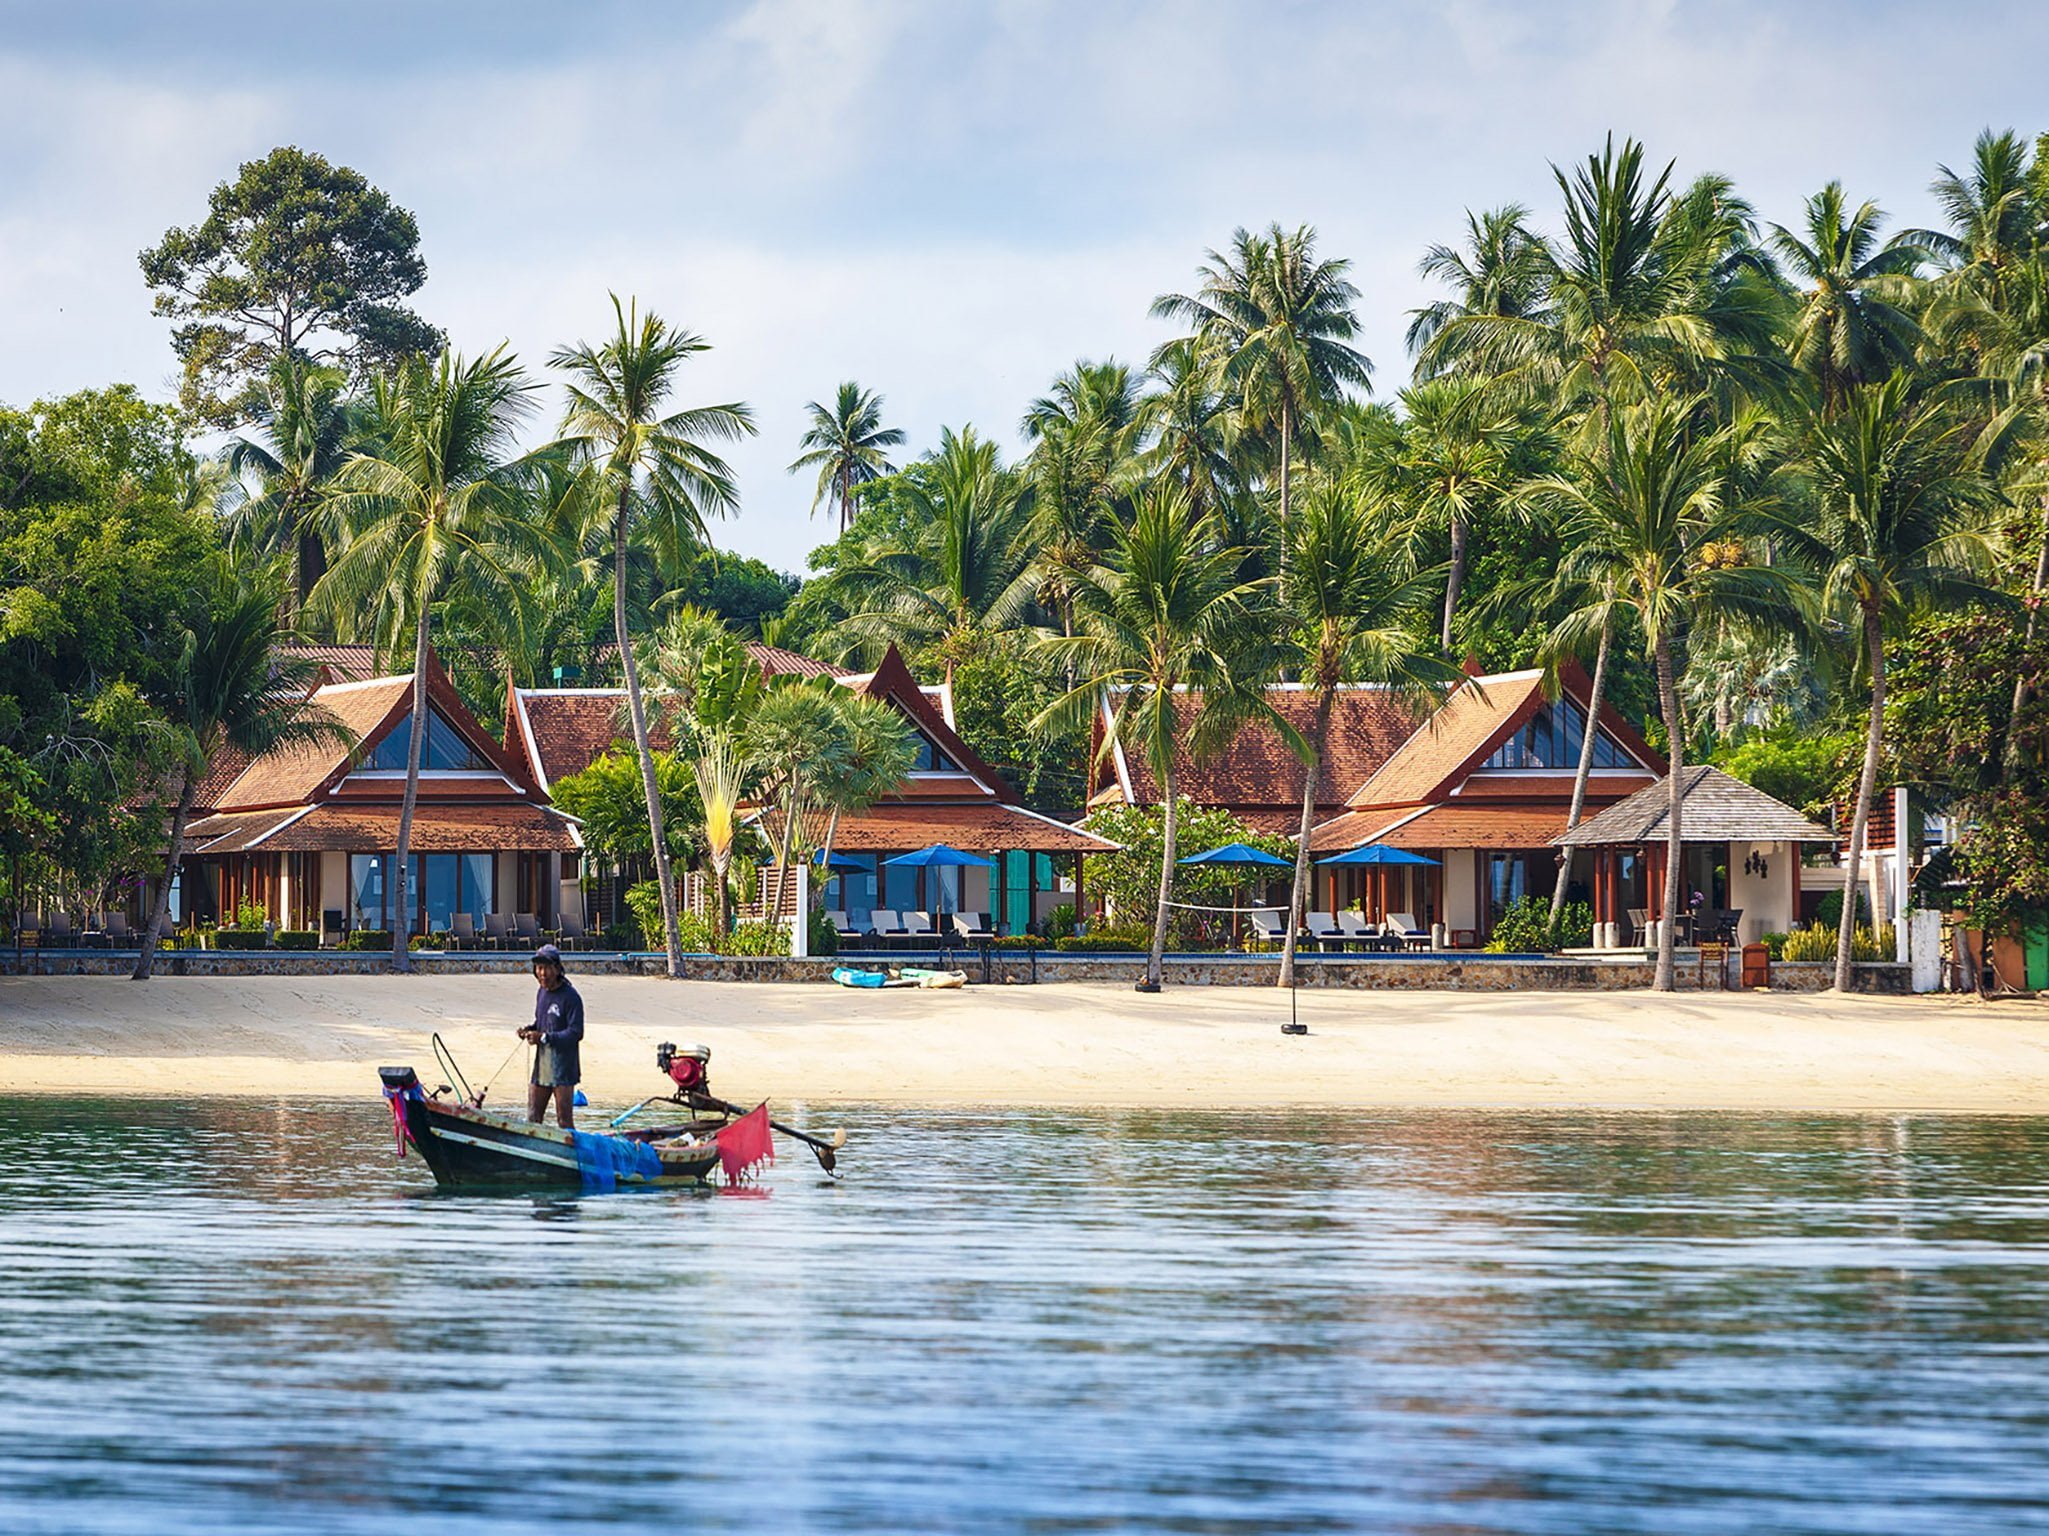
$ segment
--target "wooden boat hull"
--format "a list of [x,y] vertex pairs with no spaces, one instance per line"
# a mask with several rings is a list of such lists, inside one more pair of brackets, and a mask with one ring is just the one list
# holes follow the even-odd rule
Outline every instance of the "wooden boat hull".
[[[396,1097],[408,1140],[443,1188],[561,1188],[565,1189],[690,1187],[706,1184],[719,1162],[718,1146],[711,1140],[682,1139],[657,1145],[645,1132],[636,1137],[601,1137],[647,1150],[633,1154],[646,1168],[595,1166],[587,1148],[582,1154],[569,1132],[495,1112],[418,1096],[416,1092]],[[648,1162],[648,1152],[658,1161],[658,1169]]]

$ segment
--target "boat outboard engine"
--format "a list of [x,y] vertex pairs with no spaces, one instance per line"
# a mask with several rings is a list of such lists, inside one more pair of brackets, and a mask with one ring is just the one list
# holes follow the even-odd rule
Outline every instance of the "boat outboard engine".
[[666,1042],[657,1046],[656,1059],[657,1067],[676,1082],[678,1099],[692,1093],[709,1094],[708,1066],[711,1052],[708,1047],[697,1045],[681,1048]]

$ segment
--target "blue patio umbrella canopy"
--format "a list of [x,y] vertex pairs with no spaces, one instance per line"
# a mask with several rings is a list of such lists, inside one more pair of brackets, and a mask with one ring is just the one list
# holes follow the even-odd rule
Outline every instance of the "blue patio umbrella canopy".
[[1231,843],[1224,846],[1177,860],[1182,865],[1215,866],[1262,866],[1282,868],[1293,868],[1291,861],[1241,843]]
[[994,868],[991,861],[941,843],[928,846],[884,861],[887,866],[912,868],[963,867]]
[[869,867],[860,860],[835,852],[827,859],[822,849],[814,854],[813,862],[831,870],[840,871],[864,871]]
[[1375,843],[1360,846],[1342,854],[1317,861],[1320,866],[1436,866],[1439,861],[1414,853]]

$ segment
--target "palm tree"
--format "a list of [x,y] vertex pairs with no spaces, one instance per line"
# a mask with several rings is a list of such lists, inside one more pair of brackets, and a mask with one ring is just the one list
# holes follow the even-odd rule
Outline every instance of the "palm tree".
[[778,836],[777,877],[772,888],[768,918],[771,923],[781,918],[783,883],[799,845],[797,834],[802,818],[815,799],[819,784],[841,771],[849,749],[845,719],[834,696],[835,688],[827,686],[787,685],[770,689],[746,721],[742,745],[782,823]]
[[310,697],[317,664],[285,653],[278,614],[284,600],[284,581],[268,566],[251,572],[221,560],[213,569],[211,586],[181,647],[174,685],[166,700],[182,755],[166,868],[145,927],[132,980],[149,979],[197,790],[218,753],[225,747],[252,759],[281,748],[348,740],[337,721]]
[[1269,711],[1262,693],[1268,655],[1260,648],[1269,629],[1262,608],[1267,583],[1244,581],[1239,568],[1245,551],[1222,544],[1214,517],[1194,515],[1181,488],[1157,482],[1141,496],[1132,524],[1116,529],[1106,563],[1078,586],[1074,635],[1043,635],[1038,643],[1058,666],[1072,665],[1081,680],[1035,720],[1037,729],[1077,729],[1105,695],[1112,701],[1103,751],[1117,744],[1143,756],[1162,789],[1163,851],[1158,904],[1145,988],[1159,989],[1172,894],[1178,809],[1176,767],[1181,754],[1198,761],[1213,753],[1244,719]]
[[1147,474],[1167,477],[1184,488],[1196,515],[1217,512],[1237,497],[1241,488],[1236,469],[1236,450],[1239,428],[1235,412],[1219,385],[1219,369],[1204,356],[1199,340],[1185,338],[1165,344],[1153,356],[1149,372],[1158,387],[1142,399],[1140,408],[1150,444],[1142,450],[1138,466]]
[[831,409],[815,401],[807,403],[811,424],[799,441],[805,451],[788,467],[791,473],[816,467],[817,481],[811,511],[830,496],[839,513],[842,535],[853,525],[857,488],[894,471],[885,450],[903,445],[906,436],[901,430],[882,426],[883,397],[848,380],[840,384]]
[[1291,233],[1274,223],[1262,236],[1237,229],[1229,256],[1210,251],[1195,295],[1167,294],[1153,301],[1152,314],[1192,324],[1205,351],[1220,361],[1222,385],[1238,397],[1248,420],[1271,425],[1278,433],[1278,495],[1280,520],[1287,522],[1295,439],[1319,408],[1339,398],[1348,386],[1370,387],[1371,361],[1348,344],[1358,330],[1352,306],[1359,293],[1346,277],[1348,260],[1316,260],[1314,230],[1305,224]]
[[578,502],[594,517],[608,519],[612,529],[614,627],[651,830],[663,911],[669,975],[682,975],[681,943],[669,852],[663,837],[661,805],[627,610],[628,551],[636,531],[662,551],[706,542],[706,516],[726,513],[738,503],[731,471],[705,443],[735,440],[755,431],[749,407],[735,402],[663,412],[683,363],[710,349],[702,337],[672,327],[652,313],[644,317],[613,295],[616,331],[602,344],[559,348],[550,362],[569,376],[569,401],[559,441],[579,468]]
[[446,351],[435,361],[413,359],[376,384],[370,421],[376,453],[353,453],[335,476],[329,506],[348,539],[311,596],[316,615],[367,614],[381,650],[396,653],[411,639],[413,692],[407,774],[395,852],[394,967],[409,971],[411,833],[426,729],[430,626],[437,606],[459,595],[468,601],[513,603],[515,590],[552,552],[523,491],[533,463],[512,456],[518,430],[530,410],[534,386],[503,346],[472,362]]
[[1723,502],[1728,460],[1737,447],[1730,430],[1695,431],[1702,401],[1655,397],[1611,412],[1601,445],[1573,456],[1568,473],[1546,476],[1533,487],[1563,512],[1559,579],[1580,590],[1605,595],[1579,615],[1582,625],[1626,612],[1637,621],[1654,663],[1661,712],[1669,738],[1667,854],[1655,988],[1667,992],[1674,986],[1674,954],[1683,848],[1682,797],[1684,725],[1679,708],[1675,648],[1694,614],[1717,602],[1735,611],[1765,612],[1775,589],[1772,573],[1751,566],[1725,573],[1699,559],[1702,545],[1733,536],[1739,524]]
[[347,375],[340,369],[318,366],[293,353],[275,361],[260,385],[253,426],[262,437],[239,436],[225,448],[223,458],[235,479],[257,487],[227,518],[231,543],[253,548],[260,556],[283,552],[292,558],[296,604],[302,610],[326,568],[327,555],[320,518],[326,488],[347,457],[362,416],[347,395]]
[[1865,747],[1846,858],[1846,895],[1839,936],[1835,985],[1840,992],[1850,989],[1859,871],[1884,738],[1887,634],[1927,607],[1997,600],[1978,577],[1989,560],[1989,546],[1971,519],[1994,502],[1991,487],[1971,460],[1972,425],[1915,398],[1908,375],[1899,372],[1883,383],[1853,391],[1837,419],[1810,421],[1806,472],[1812,481],[1812,515],[1782,528],[1786,544],[1812,563],[1819,575],[1824,606],[1855,615],[1871,692]]
[[[1571,177],[1554,165],[1552,173],[1564,200],[1565,235],[1559,242],[1542,241],[1531,258],[1540,264],[1547,305],[1534,314],[1468,313],[1446,320],[1418,360],[1427,369],[1448,366],[1453,358],[1563,407],[1596,401],[1604,417],[1612,401],[1640,397],[1654,389],[1661,377],[1689,371],[1724,354],[1722,342],[1705,307],[1717,290],[1702,275],[1711,271],[1732,230],[1691,203],[1684,218],[1670,190],[1671,164],[1646,187],[1643,148],[1630,139],[1617,152],[1610,137],[1601,154],[1591,156]],[[1590,425],[1598,442],[1604,423]]]
[[715,932],[722,938],[730,931],[730,900],[729,877],[737,830],[737,809],[752,787],[748,764],[726,729],[704,732],[692,768],[703,808],[706,849],[715,884]]
[[2017,268],[2037,255],[2048,237],[2045,180],[2025,140],[2010,130],[1996,134],[1988,128],[1978,135],[1969,168],[1961,174],[1943,165],[1930,189],[1949,220],[1949,231],[1918,229],[1904,231],[1901,239],[1923,248],[1954,270],[1973,269],[1998,274]]
[[1033,596],[1032,552],[1025,537],[1028,510],[1021,478],[1001,465],[995,446],[966,427],[958,434],[946,428],[937,452],[899,477],[897,484],[910,514],[902,536],[880,540],[858,558],[821,579],[822,595],[845,605],[848,615],[840,626],[844,640],[877,649],[890,642],[922,646],[977,628],[1005,629],[1019,620]]
[[1463,678],[1461,670],[1413,639],[1432,607],[1435,572],[1417,572],[1386,505],[1378,505],[1337,483],[1324,479],[1312,487],[1286,533],[1290,544],[1280,581],[1283,614],[1296,631],[1300,681],[1316,695],[1312,732],[1304,758],[1302,805],[1289,920],[1280,963],[1279,986],[1294,986],[1296,941],[1310,887],[1310,841],[1322,767],[1338,688],[1347,683],[1373,683],[1420,704]]
[[1419,367],[1419,378],[1457,369],[1457,345],[1442,350],[1434,346],[1438,336],[1455,320],[1472,315],[1535,320],[1544,315],[1546,294],[1542,241],[1528,229],[1529,210],[1518,203],[1480,214],[1468,211],[1466,251],[1441,244],[1431,246],[1419,263],[1419,274],[1449,284],[1457,295],[1411,311],[1405,342],[1411,356],[1428,362]]
[[1056,381],[1052,393],[1034,402],[1021,424],[1021,433],[1034,447],[1025,469],[1030,481],[1031,513],[1023,534],[1032,550],[1032,580],[1040,602],[1060,617],[1064,633],[1072,633],[1072,598],[1075,582],[1097,563],[1108,524],[1117,518],[1136,474],[1135,454],[1146,429],[1146,412],[1130,370],[1114,361],[1101,364],[1082,363]]
[[840,711],[845,751],[831,758],[816,784],[816,796],[829,812],[821,847],[822,879],[830,878],[830,861],[842,815],[858,815],[903,783],[916,765],[918,749],[915,733],[906,718],[889,703],[860,693],[842,690],[830,696]]
[[1476,514],[1501,502],[1512,477],[1518,423],[1485,381],[1447,377],[1413,385],[1401,393],[1405,415],[1391,444],[1392,456],[1380,458],[1371,477],[1406,508],[1421,526],[1445,528],[1450,544],[1440,623],[1440,646],[1449,654],[1454,644],[1454,621],[1466,571],[1471,527]]
[[1824,412],[1832,412],[1851,386],[1880,380],[1911,362],[1920,329],[1904,305],[1912,299],[1915,275],[1928,254],[1922,247],[1900,239],[1880,248],[1877,231],[1883,215],[1872,201],[1848,211],[1840,182],[1831,182],[1806,203],[1805,240],[1781,226],[1772,226],[1771,245],[1790,278],[1805,288],[1788,347],[1795,367],[1817,382]]

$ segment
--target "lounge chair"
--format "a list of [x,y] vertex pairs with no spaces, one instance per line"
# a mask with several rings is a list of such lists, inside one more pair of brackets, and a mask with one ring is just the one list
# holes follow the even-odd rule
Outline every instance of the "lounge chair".
[[1254,909],[1249,914],[1249,922],[1256,936],[1263,941],[1276,944],[1284,942],[1286,935],[1286,922],[1279,909]]
[[930,915],[921,911],[907,911],[902,914],[902,923],[906,934],[915,946],[921,941],[929,941],[937,945],[940,936]]
[[574,912],[564,911],[560,918],[559,945],[566,950],[575,950],[580,945],[588,945],[589,939],[582,917]]
[[455,911],[451,916],[449,933],[453,948],[458,951],[478,947],[478,938],[473,915],[466,911]]
[[1632,931],[1630,937],[1633,944],[1644,945],[1648,942],[1649,913],[1647,908],[1627,908],[1627,916]]
[[1336,921],[1340,930],[1348,941],[1364,950],[1370,951],[1382,948],[1383,934],[1379,925],[1369,922],[1361,911],[1353,908],[1335,913]]
[[536,914],[531,912],[515,914],[514,923],[514,931],[520,947],[530,949],[537,948],[542,941]]
[[1386,930],[1390,935],[1400,940],[1406,950],[1427,950],[1431,944],[1431,935],[1429,931],[1418,926],[1412,913],[1390,913],[1387,920]]
[[828,909],[823,912],[824,919],[840,935],[848,935],[852,930],[847,911],[840,909]]
[[486,947],[503,949],[509,947],[511,934],[507,918],[503,914],[487,913],[485,917],[484,943]]
[[871,913],[867,935],[879,945],[885,946],[892,941],[906,937],[908,930],[897,912],[889,909],[874,909]]
[[958,912],[952,915],[953,928],[957,935],[966,942],[975,943],[994,939],[997,935],[990,923],[988,914]]
[[1303,915],[1306,936],[1316,944],[1319,950],[1330,948],[1343,950],[1349,938],[1339,926],[1333,914],[1328,912],[1308,912]]

